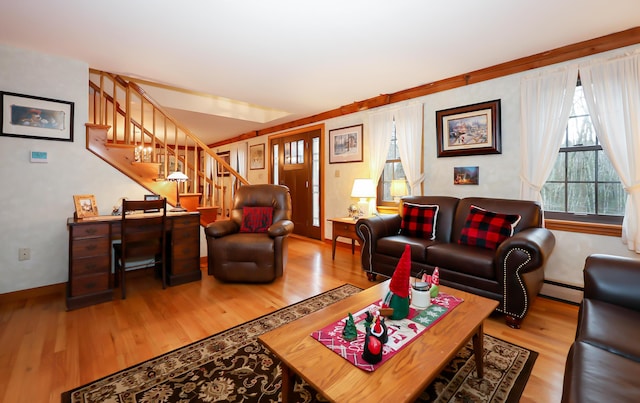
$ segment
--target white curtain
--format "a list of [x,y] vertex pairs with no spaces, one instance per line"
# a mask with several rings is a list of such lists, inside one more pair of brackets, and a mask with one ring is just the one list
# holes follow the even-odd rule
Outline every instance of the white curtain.
[[635,54],[605,61],[599,60],[585,66],[580,66],[581,79],[588,107],[598,138],[606,154],[612,163],[627,193],[627,197],[622,229],[622,241],[630,250],[640,253],[640,233],[639,229],[640,209],[640,165],[637,160],[640,156],[640,54]]
[[568,121],[569,115],[572,107],[578,72],[577,66],[573,65],[557,70],[543,72],[536,76],[523,78],[521,82],[521,131],[522,135],[521,154],[521,184],[520,197],[525,200],[532,200],[542,202],[541,189],[553,169]]
[[411,191],[411,195],[421,195],[421,184],[424,180],[424,175],[421,171],[422,151],[423,104],[416,104],[399,109],[394,112],[395,118],[397,143],[402,164]]
[[369,114],[369,128],[370,132],[368,137],[369,143],[369,156],[370,178],[377,184],[384,168],[392,136],[393,124],[393,116],[390,110],[383,110]]

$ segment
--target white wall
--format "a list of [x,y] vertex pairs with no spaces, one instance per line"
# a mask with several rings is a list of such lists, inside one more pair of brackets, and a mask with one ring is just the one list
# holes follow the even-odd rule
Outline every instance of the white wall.
[[[459,197],[475,196],[486,197],[519,198],[520,184],[520,81],[529,71],[433,94],[404,102],[403,105],[421,102],[424,107],[424,149],[416,151],[415,159],[424,156],[424,170],[425,174],[424,195],[449,195]],[[488,155],[438,158],[437,153],[435,113],[439,110],[493,100],[501,99],[501,125],[502,153],[498,155]],[[604,253],[639,258],[623,245],[620,238],[559,231],[553,231],[556,238],[556,246],[546,267],[545,280],[581,287],[583,283],[582,272],[584,261],[591,253]],[[363,163],[330,164],[326,160],[323,168],[325,173],[325,218],[347,216],[347,206],[356,201],[349,196],[354,178],[369,176],[368,149],[369,128],[368,115],[371,111],[366,111],[324,121],[326,138],[330,130],[362,123],[364,124],[364,159]],[[478,166],[480,174],[478,186],[453,184],[453,167]],[[571,63],[588,61],[639,47],[633,46],[628,48],[576,60]],[[561,297],[553,288],[545,285],[543,294]],[[332,229],[330,223],[324,222],[325,238],[330,239]],[[403,104],[394,104],[380,108],[397,108]],[[328,141],[325,137],[324,150],[328,156]]]
[[[74,102],[74,142],[47,141],[0,136],[0,293],[26,289],[66,282],[68,278],[68,235],[66,220],[74,213],[73,194],[94,194],[100,214],[109,214],[120,197],[141,198],[148,192],[85,149],[85,126],[88,110],[88,65],[83,62],[0,45],[0,90],[10,92]],[[30,151],[47,151],[49,163],[29,163]],[[18,261],[18,248],[31,248],[31,260]]]

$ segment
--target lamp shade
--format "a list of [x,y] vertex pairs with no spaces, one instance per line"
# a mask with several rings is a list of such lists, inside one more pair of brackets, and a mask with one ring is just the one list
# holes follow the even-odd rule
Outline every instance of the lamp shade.
[[351,194],[351,197],[358,198],[371,198],[376,197],[376,189],[372,179],[355,179],[354,182]]
[[406,196],[407,194],[407,190],[406,181],[404,180],[392,180],[390,190],[390,195],[393,197],[399,197]]
[[183,173],[179,171],[176,171],[172,173],[167,177],[168,180],[173,181],[180,182],[185,181],[189,179],[188,176]]

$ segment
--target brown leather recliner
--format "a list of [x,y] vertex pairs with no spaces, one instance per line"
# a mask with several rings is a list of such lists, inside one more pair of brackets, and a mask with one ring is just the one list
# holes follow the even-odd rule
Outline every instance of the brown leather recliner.
[[282,275],[287,258],[288,237],[293,231],[291,195],[287,186],[267,184],[241,186],[236,192],[229,220],[217,221],[209,224],[205,230],[208,248],[208,274],[226,282],[244,282],[263,283],[270,282]]

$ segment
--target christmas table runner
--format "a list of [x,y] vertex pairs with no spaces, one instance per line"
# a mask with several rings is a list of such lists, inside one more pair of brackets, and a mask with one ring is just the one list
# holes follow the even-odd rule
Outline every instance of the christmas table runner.
[[410,306],[408,318],[398,320],[384,319],[387,327],[388,340],[383,346],[382,360],[375,364],[368,363],[362,357],[365,341],[366,331],[365,327],[367,312],[375,313],[381,308],[382,299],[352,314],[357,331],[357,336],[354,340],[348,341],[343,338],[343,332],[348,316],[312,333],[312,337],[359,368],[366,371],[373,371],[414,340],[434,325],[461,303],[464,300],[441,292],[437,297],[431,299],[431,303],[428,308],[419,310]]

